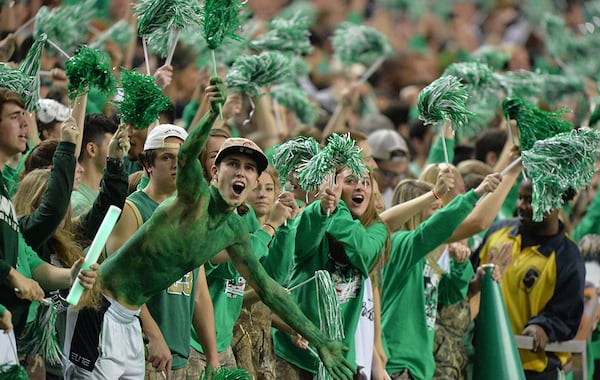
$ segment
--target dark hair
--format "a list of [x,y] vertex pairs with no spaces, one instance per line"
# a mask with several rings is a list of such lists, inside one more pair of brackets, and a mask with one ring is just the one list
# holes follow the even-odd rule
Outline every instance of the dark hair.
[[[203,174],[206,180],[210,183],[211,179],[210,170],[211,168],[204,167],[204,163],[207,159],[208,152],[205,145],[200,154],[199,159],[203,167]],[[215,137],[219,137],[227,139],[232,137],[230,132],[226,129],[220,128],[214,128],[210,130],[208,138]]]
[[114,120],[100,113],[93,113],[85,116],[84,123],[84,127],[82,139],[82,147],[91,142],[99,146],[102,144],[105,133],[114,134],[118,127]]
[[483,130],[477,138],[475,142],[474,149],[474,158],[483,162],[486,162],[486,156],[489,151],[494,152],[498,156],[500,155],[505,144],[507,137],[507,132],[503,130],[496,128],[492,128]]
[[56,139],[48,139],[50,140],[45,140],[32,149],[31,153],[27,157],[25,161],[25,167],[22,176],[24,176],[28,173],[35,169],[42,169],[47,168],[53,165],[53,156],[57,148],[59,141]]
[[156,157],[156,149],[151,149],[153,150],[145,150],[139,153],[138,158],[138,160],[141,165],[148,176],[149,176],[149,168],[154,165]]

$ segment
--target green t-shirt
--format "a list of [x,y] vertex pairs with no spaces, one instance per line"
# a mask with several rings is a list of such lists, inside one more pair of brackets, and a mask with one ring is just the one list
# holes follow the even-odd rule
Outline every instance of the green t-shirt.
[[95,200],[99,193],[93,190],[83,183],[80,183],[78,190],[71,193],[71,205],[72,217],[76,217],[85,213],[90,210]]
[[[387,373],[396,373],[408,369],[411,375],[418,380],[431,379],[434,373],[435,365],[433,353],[433,344],[435,320],[435,303],[451,304],[466,297],[466,287],[462,289],[464,293],[456,291],[460,286],[448,288],[440,282],[437,298],[426,293],[424,274],[427,254],[448,240],[454,231],[469,213],[478,198],[472,189],[465,194],[459,195],[445,207],[439,210],[415,229],[410,231],[401,230],[392,235],[390,260],[382,272],[381,303],[381,318],[384,347],[388,356]],[[454,278],[443,275],[441,281],[462,281],[468,283],[474,273],[469,261],[459,264],[451,262],[451,274]],[[437,291],[428,284],[429,291]],[[398,333],[400,326],[403,333]],[[442,293],[445,288],[448,292]]]
[[[356,368],[354,344],[355,333],[362,308],[364,286],[363,283],[378,258],[387,238],[387,229],[383,223],[376,223],[366,228],[359,221],[354,219],[344,202],[340,201],[336,210],[329,217],[321,213],[320,202],[314,202],[306,207],[300,216],[296,233],[295,246],[295,264],[289,286],[290,288],[311,278],[317,270],[328,270],[336,287],[337,298],[340,303],[340,314],[343,321],[344,344],[351,349],[344,356]],[[302,350],[293,345],[289,334],[278,330],[273,330],[273,339],[276,354],[296,366],[313,373],[318,371],[319,361],[307,350]],[[315,283],[311,282],[292,291],[291,296],[315,326],[320,326]],[[343,246],[343,252],[336,248],[332,254],[329,235]]]

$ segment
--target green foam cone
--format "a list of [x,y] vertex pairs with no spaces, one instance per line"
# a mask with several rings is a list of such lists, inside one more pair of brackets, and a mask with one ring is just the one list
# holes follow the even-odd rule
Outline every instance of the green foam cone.
[[523,368],[503,299],[499,285],[493,280],[491,274],[494,266],[486,266],[485,275],[482,280],[481,292],[480,309],[477,319],[475,335],[475,355],[473,375],[473,380],[525,380]]

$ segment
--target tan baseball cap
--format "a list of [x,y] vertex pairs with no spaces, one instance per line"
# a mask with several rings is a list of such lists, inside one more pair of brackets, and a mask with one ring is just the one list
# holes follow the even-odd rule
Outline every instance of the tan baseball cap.
[[244,138],[228,138],[221,147],[215,159],[215,165],[217,165],[228,155],[239,153],[250,156],[256,162],[259,173],[261,173],[267,168],[268,164],[267,158],[259,146],[251,140]]

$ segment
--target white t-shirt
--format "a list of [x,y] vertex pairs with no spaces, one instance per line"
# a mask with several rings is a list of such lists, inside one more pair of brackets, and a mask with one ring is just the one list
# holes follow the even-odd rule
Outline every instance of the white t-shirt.
[[365,375],[367,379],[371,379],[371,372],[374,343],[374,313],[373,290],[370,278],[367,278],[364,282],[363,304],[357,327],[355,334],[355,344],[356,362],[359,367],[363,367],[360,372]]

